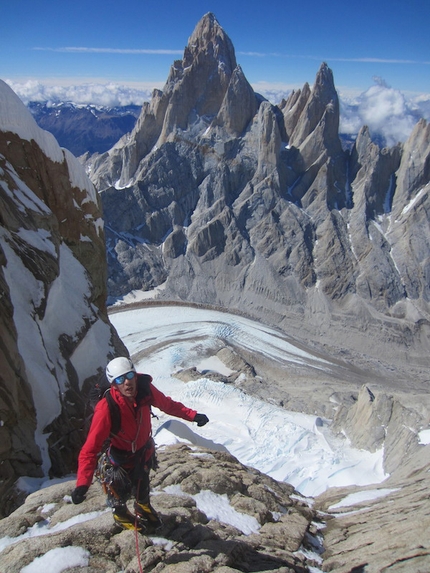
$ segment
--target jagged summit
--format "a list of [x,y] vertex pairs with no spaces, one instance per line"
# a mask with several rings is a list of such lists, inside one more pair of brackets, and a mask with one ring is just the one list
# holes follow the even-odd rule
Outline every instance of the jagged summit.
[[[404,345],[410,331],[418,332],[430,318],[428,287],[428,264],[423,241],[428,239],[429,146],[427,123],[418,124],[408,143],[383,150],[371,143],[363,130],[351,152],[342,148],[339,136],[339,101],[331,69],[323,61],[312,86],[307,83],[277,107],[254,93],[235,57],[233,45],[211,12],[199,21],[180,60],[174,63],[163,91],[156,91],[150,104],[145,105],[133,132],[105,155],[88,161],[92,180],[101,194],[107,227],[110,272],[109,289],[114,298],[136,289],[148,290],[164,284],[163,297],[237,308],[284,328],[296,322],[309,336],[336,338],[338,345],[348,341],[374,353],[373,335],[390,352],[393,339]],[[417,353],[424,354],[425,338],[416,333]],[[401,357],[395,352],[388,360]]]
[[336,142],[339,149],[338,140],[339,116],[339,102],[334,83],[333,73],[326,63],[323,63],[317,73],[312,92],[305,86],[302,93],[307,95],[306,103],[301,102],[302,111],[294,127],[289,134],[289,144],[299,147],[305,140],[317,127],[320,122],[324,119],[329,125],[329,132],[326,137],[326,143],[330,144]]
[[[119,188],[127,186],[132,178],[136,178],[139,164],[150,152],[168,142],[185,139],[189,141],[202,136],[220,111],[228,90],[230,89],[225,105],[230,105],[232,94],[245,95],[246,111],[240,108],[240,103],[234,104],[241,118],[230,121],[221,115],[217,124],[225,124],[227,130],[242,130],[256,110],[255,95],[237,65],[233,44],[212,13],[207,13],[198,23],[185,48],[183,59],[175,61],[171,67],[167,80],[162,91],[155,90],[150,104],[144,104],[141,114],[130,136],[125,136],[109,153],[109,160],[106,155],[96,161],[91,160],[93,176],[99,180],[102,188],[116,184]],[[231,80],[235,84],[230,87]],[[241,81],[238,87],[238,77]]]
[[207,116],[212,117],[218,112],[227,89],[233,72],[237,64],[233,44],[219,24],[212,13],[208,13],[198,23],[184,51],[183,59],[174,62],[163,91],[164,98],[168,100],[163,127],[158,145],[170,138],[179,129],[184,130],[191,126],[196,120],[196,116],[201,117]]
[[236,60],[234,47],[232,42],[219,23],[213,13],[209,12],[199,21],[189,39],[184,52],[183,63],[185,67],[193,64],[199,56],[199,54],[203,54],[216,60],[217,64],[223,69],[227,75],[231,75],[237,64]]

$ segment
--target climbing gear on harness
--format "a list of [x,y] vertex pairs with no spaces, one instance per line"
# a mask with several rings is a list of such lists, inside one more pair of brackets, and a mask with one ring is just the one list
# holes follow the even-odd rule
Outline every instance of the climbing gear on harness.
[[123,504],[130,496],[132,487],[132,483],[126,470],[122,467],[113,463],[109,455],[108,451],[106,451],[100,456],[95,474],[96,479],[100,482],[103,488],[104,492],[108,496],[107,500],[107,504],[112,507],[115,507],[118,503]]

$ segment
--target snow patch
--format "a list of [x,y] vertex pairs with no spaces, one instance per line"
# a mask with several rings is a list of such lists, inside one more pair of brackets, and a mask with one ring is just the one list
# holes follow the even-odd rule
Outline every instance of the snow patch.
[[176,495],[180,495],[190,497],[195,500],[197,508],[205,514],[208,519],[214,519],[218,521],[232,526],[238,529],[246,535],[259,532],[260,527],[258,521],[252,516],[238,512],[232,507],[226,494],[221,495],[215,493],[210,490],[201,490],[198,494],[192,495],[185,494],[178,485],[164,487],[164,492]]
[[[50,527],[49,517],[47,520],[36,523],[24,533],[22,535],[15,537],[5,537],[0,539],[0,553],[7,547],[26,538],[32,538],[59,532],[65,530],[74,525],[95,519],[106,513],[112,511],[109,509],[79,514],[63,522],[59,522],[55,526]],[[50,569],[48,573],[52,573]]]
[[36,122],[28,109],[14,92],[4,81],[0,80],[0,107],[1,111],[0,118],[0,131],[16,133],[20,138],[30,142],[34,140],[46,156],[54,162],[62,163],[64,159],[63,152],[55,138],[52,134],[39,128]]
[[419,443],[423,445],[427,445],[430,444],[430,429],[426,429],[424,430],[423,430],[418,433],[419,439]]
[[368,501],[372,501],[388,495],[398,490],[400,488],[382,488],[378,489],[362,491],[350,494],[344,498],[339,502],[329,507],[328,510],[332,510],[341,508],[346,507],[354,506],[361,503]]
[[[97,205],[97,193],[93,185],[89,179],[82,164],[78,160],[71,152],[64,148],[64,155],[68,165],[69,177],[72,186],[87,192],[88,199]],[[86,203],[84,199],[81,203]]]
[[230,369],[216,356],[212,356],[203,360],[197,364],[197,370],[200,372],[205,373],[209,371],[213,371],[225,376],[229,376],[236,371]]
[[46,573],[47,570],[50,573],[59,573],[73,567],[87,567],[89,563],[90,553],[85,548],[72,546],[68,547],[56,548],[49,551],[44,555],[35,559],[29,564],[21,569],[20,573]]

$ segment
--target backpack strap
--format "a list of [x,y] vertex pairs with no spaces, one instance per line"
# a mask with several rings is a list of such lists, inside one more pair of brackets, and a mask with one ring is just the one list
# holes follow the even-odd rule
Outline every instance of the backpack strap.
[[118,434],[121,428],[121,415],[120,410],[118,405],[113,398],[110,392],[110,389],[107,389],[104,395],[108,404],[111,420],[111,430],[109,434],[114,435]]
[[151,395],[150,385],[153,379],[149,374],[140,374],[140,372],[137,376],[137,395],[136,397],[137,401],[150,397]]

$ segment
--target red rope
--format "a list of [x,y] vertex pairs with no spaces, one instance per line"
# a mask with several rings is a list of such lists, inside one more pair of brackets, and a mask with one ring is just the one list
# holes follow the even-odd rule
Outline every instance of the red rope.
[[137,517],[136,515],[135,526],[135,536],[136,548],[136,552],[139,568],[140,573],[143,573],[143,570],[140,557],[139,545],[138,538],[139,532],[138,534],[137,525]]
[[[139,568],[140,573],[144,573],[143,570],[141,562],[140,555],[138,536],[138,531],[137,527],[138,523],[138,517],[136,513],[135,518],[135,536],[136,552]],[[138,480],[136,495],[136,500],[139,499],[139,491],[141,479]]]

